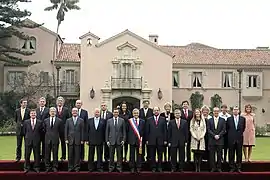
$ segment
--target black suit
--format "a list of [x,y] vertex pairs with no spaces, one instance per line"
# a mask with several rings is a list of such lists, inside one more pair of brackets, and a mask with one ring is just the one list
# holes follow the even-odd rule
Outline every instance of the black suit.
[[[152,117],[153,115],[154,117],[153,110],[154,109],[148,108],[145,115],[145,111],[144,108],[141,108],[139,111],[139,118],[143,119],[145,122],[146,124],[148,119],[148,118]],[[146,152],[147,158],[145,158],[149,161],[151,157],[150,158],[150,154],[148,146],[147,147],[145,143],[146,141],[146,135],[145,133],[147,132],[145,132],[143,138],[144,136],[142,146],[142,161],[144,161],[145,155],[145,147],[147,151],[147,154]]]
[[186,120],[188,124],[188,139],[186,149],[186,154],[187,162],[190,162],[191,160],[191,147],[190,149],[191,138],[190,127],[190,123],[193,118],[193,112],[190,110],[186,110],[189,112],[186,114],[184,109],[182,109],[181,112],[181,119]]
[[[84,120],[84,125],[85,125],[84,129],[85,127],[84,131],[86,132],[88,117],[88,113],[87,111],[83,109],[79,109],[79,110],[78,114],[79,112],[79,117]],[[84,144],[81,144],[81,153],[80,157],[83,162],[85,155],[85,151]]]
[[82,118],[76,117],[75,125],[74,122],[74,117],[70,117],[72,118],[67,119],[65,127],[65,141],[68,141],[68,170],[71,171],[76,170],[74,171],[79,171],[80,167],[80,152],[81,142],[84,141],[84,122]]
[[90,118],[87,123],[86,130],[87,128],[86,135],[86,139],[84,140],[88,141],[89,148],[88,157],[88,167],[89,171],[92,171],[94,169],[93,166],[95,151],[96,148],[97,152],[97,169],[100,170],[102,169],[102,159],[103,149],[103,145],[105,141],[105,137],[106,123],[104,119],[101,119],[99,116],[98,125],[96,129],[95,122],[95,118]]
[[[245,118],[241,116],[237,116],[238,120],[237,126],[235,125],[235,121],[236,121],[234,116],[232,116],[227,119],[227,121],[226,126],[228,138],[229,156],[229,163],[231,170],[234,170],[235,168],[239,169],[241,168],[242,158],[242,154],[243,138],[243,134],[245,130],[246,122]],[[235,166],[234,162],[235,156],[235,151],[236,153],[236,167],[233,166]]]
[[21,151],[22,145],[22,141],[24,137],[23,126],[25,120],[30,119],[30,111],[27,107],[25,110],[25,112],[23,117],[22,119],[21,112],[21,108],[19,108],[15,110],[15,116],[14,114],[15,119],[14,117],[16,124],[16,132],[17,142],[16,155],[16,159],[20,160],[21,159],[21,155],[22,149]]
[[[138,171],[139,170],[141,169],[141,154],[139,154],[139,149],[141,145],[142,147],[142,143],[141,141],[135,132],[133,128],[137,128],[138,131],[141,138],[143,139],[144,132],[145,128],[145,122],[144,120],[139,118],[136,123],[133,117],[132,119],[132,122],[134,122],[135,126],[136,127],[132,126],[131,121],[128,121],[127,124],[127,143],[129,144],[130,156],[130,168],[133,169],[136,167]],[[137,157],[137,160],[134,159],[136,159],[135,157]],[[136,161],[136,165],[135,167],[135,163]],[[135,155],[136,153],[136,156]]]
[[118,171],[122,171],[123,152],[123,148],[122,143],[123,141],[125,144],[126,138],[126,127],[124,119],[118,117],[117,120],[117,122],[115,122],[115,118],[112,118],[108,120],[106,127],[105,139],[106,143],[110,142],[110,157],[109,170],[112,171],[114,170],[114,161],[115,151],[116,149],[117,159],[117,167]]
[[[53,168],[56,169],[58,168],[58,155],[59,143],[60,133],[63,128],[63,125],[62,120],[56,117],[51,117],[44,119],[45,142],[45,163],[46,169],[47,171],[51,169],[51,152],[53,155]],[[52,119],[53,118],[53,122]]]
[[[223,149],[224,141],[224,136],[226,132],[226,122],[223,118],[219,117],[217,117],[218,119],[217,128],[215,128],[215,126],[214,117],[213,117],[207,121],[208,142],[209,150],[209,158],[211,170],[216,170],[221,171],[222,150]],[[217,164],[216,166],[215,159],[215,155],[217,152]],[[219,139],[217,140],[215,139],[215,135],[219,135]]]
[[[125,124],[127,124],[129,119],[132,118],[132,114],[128,109],[126,112],[120,111],[119,113],[119,117],[125,120]],[[124,148],[124,161],[127,161],[127,157],[128,147],[128,143],[125,143]]]
[[[100,117],[103,119],[105,119],[105,124],[107,124],[107,121],[113,117],[113,114],[109,111],[101,111],[101,113]],[[109,159],[109,148],[105,142],[104,144],[104,160],[107,162]]]
[[[45,107],[43,107],[43,111],[41,111],[41,107],[40,107],[36,109],[36,118],[42,121],[43,123],[44,121],[44,120],[50,116],[49,113],[49,108]],[[43,131],[41,134],[41,156],[40,156],[42,160],[45,156],[45,134]]]
[[168,129],[168,143],[170,143],[171,151],[171,158],[172,170],[176,170],[177,160],[177,149],[179,153],[179,169],[182,170],[183,170],[184,163],[185,159],[185,143],[187,142],[188,138],[188,124],[186,121],[186,120],[181,119],[180,122],[180,126],[178,129],[177,121],[174,119],[169,122]]
[[[167,123],[167,128],[171,119],[172,120],[175,119],[174,114],[175,113],[166,112],[164,112],[159,115],[163,117],[166,119]],[[168,147],[168,152],[167,150],[167,146],[169,145],[165,145],[164,152],[164,157],[165,161],[169,160],[170,162],[171,157],[170,153],[171,153],[170,147]]]
[[62,160],[66,159],[66,151],[65,136],[65,131],[64,133],[65,126],[67,119],[71,117],[71,115],[69,109],[66,107],[62,107],[62,109],[60,113],[58,110],[59,107],[56,107],[57,111],[56,116],[62,120],[63,125],[63,129],[60,133],[61,148],[62,152],[62,156],[61,158]]
[[164,142],[167,141],[167,123],[164,117],[158,116],[157,119],[157,125],[156,122],[156,116],[152,116],[154,117],[149,118],[146,123],[146,130],[145,128],[146,134],[146,141],[148,141],[148,145],[150,150],[151,162],[152,162],[151,167],[152,165],[152,170],[155,170],[156,164],[156,152],[158,155],[158,170],[161,171],[162,169],[161,165],[162,161],[162,156],[164,149]]
[[23,131],[25,135],[25,160],[24,169],[28,171],[30,168],[30,158],[32,150],[33,150],[34,158],[34,169],[38,171],[39,171],[40,165],[40,145],[41,137],[40,135],[43,130],[43,122],[37,119],[35,121],[34,130],[32,127],[32,120],[29,119],[24,121],[23,130]]

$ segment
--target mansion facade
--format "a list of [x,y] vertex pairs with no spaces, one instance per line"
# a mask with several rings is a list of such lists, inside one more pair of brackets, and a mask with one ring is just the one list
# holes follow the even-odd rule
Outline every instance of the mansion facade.
[[[80,98],[84,104],[84,108],[91,112],[103,102],[111,109],[125,100],[130,107],[140,107],[143,100],[149,100],[151,105],[162,107],[167,102],[174,102],[180,105],[183,100],[189,100],[192,93],[199,92],[204,96],[203,104],[211,106],[211,97],[217,94],[222,98],[222,102],[230,107],[241,104],[242,110],[246,104],[251,104],[254,110],[257,125],[262,126],[270,123],[270,86],[266,77],[270,76],[270,50],[264,46],[254,49],[219,49],[198,43],[193,43],[183,46],[164,46],[159,44],[158,35],[150,35],[148,40],[128,30],[102,41],[96,34],[89,32],[80,37],[81,43],[77,44],[67,43],[53,31],[42,26],[34,29],[23,29],[21,30],[33,38],[25,41],[14,38],[7,39],[5,43],[36,52],[26,59],[34,61],[39,61],[40,63],[30,66],[7,64],[1,64],[0,85],[0,91],[7,91],[12,89],[11,85],[25,73],[30,71],[41,74],[40,79],[45,85],[53,87],[49,81],[53,72],[57,75],[59,86],[59,94],[66,98]],[[53,55],[55,38],[58,38],[57,51]],[[56,61],[52,64],[55,55]]]

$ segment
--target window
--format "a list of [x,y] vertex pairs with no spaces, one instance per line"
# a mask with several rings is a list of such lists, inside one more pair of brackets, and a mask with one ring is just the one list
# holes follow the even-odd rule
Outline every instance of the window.
[[36,38],[34,37],[30,37],[30,39],[24,41],[24,43],[22,47],[22,49],[27,50],[35,50],[36,48]]
[[259,85],[259,79],[257,75],[249,75],[247,79],[247,87],[258,87]]
[[49,73],[47,72],[41,71],[40,74],[40,84],[43,85],[48,85],[49,83]]
[[172,76],[173,76],[172,79],[173,83],[172,81],[173,87],[179,87],[179,72],[177,71],[173,71]]
[[135,73],[134,70],[134,65],[130,63],[121,63],[120,66],[120,70],[119,68],[120,72],[120,78],[125,79],[133,78]]
[[193,76],[192,83],[193,87],[202,87],[202,72],[193,72]]
[[9,71],[8,74],[7,78],[8,84],[12,86],[23,85],[24,81],[24,72],[22,71]]
[[92,45],[92,40],[93,39],[89,38],[87,40],[87,45],[90,46]]
[[222,80],[223,78],[222,85],[224,87],[233,87],[233,73],[231,72],[223,72],[223,76]]

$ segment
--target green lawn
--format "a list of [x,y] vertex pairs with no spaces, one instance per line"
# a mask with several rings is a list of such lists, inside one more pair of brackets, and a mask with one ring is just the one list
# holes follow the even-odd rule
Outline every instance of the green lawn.
[[[16,141],[16,137],[14,136],[0,136],[0,160],[13,160],[15,159]],[[257,138],[256,141],[256,146],[253,151],[252,158],[252,160],[270,160],[269,151],[270,153],[270,138],[266,138]],[[87,147],[86,153],[86,157],[87,157],[88,149]],[[59,152],[59,157],[61,157],[60,154]]]

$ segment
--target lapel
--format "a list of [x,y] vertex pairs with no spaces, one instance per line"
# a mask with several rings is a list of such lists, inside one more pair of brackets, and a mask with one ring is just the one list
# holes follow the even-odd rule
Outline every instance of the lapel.
[[[74,118],[72,116],[71,120],[72,118],[71,122],[74,127],[76,127],[78,123],[78,117],[77,117],[75,125],[74,122]],[[63,111],[63,110],[62,109],[62,111]]]
[[93,119],[93,126],[96,131],[98,130],[100,125],[101,119],[100,117],[99,120],[97,128],[95,126],[95,116]]

